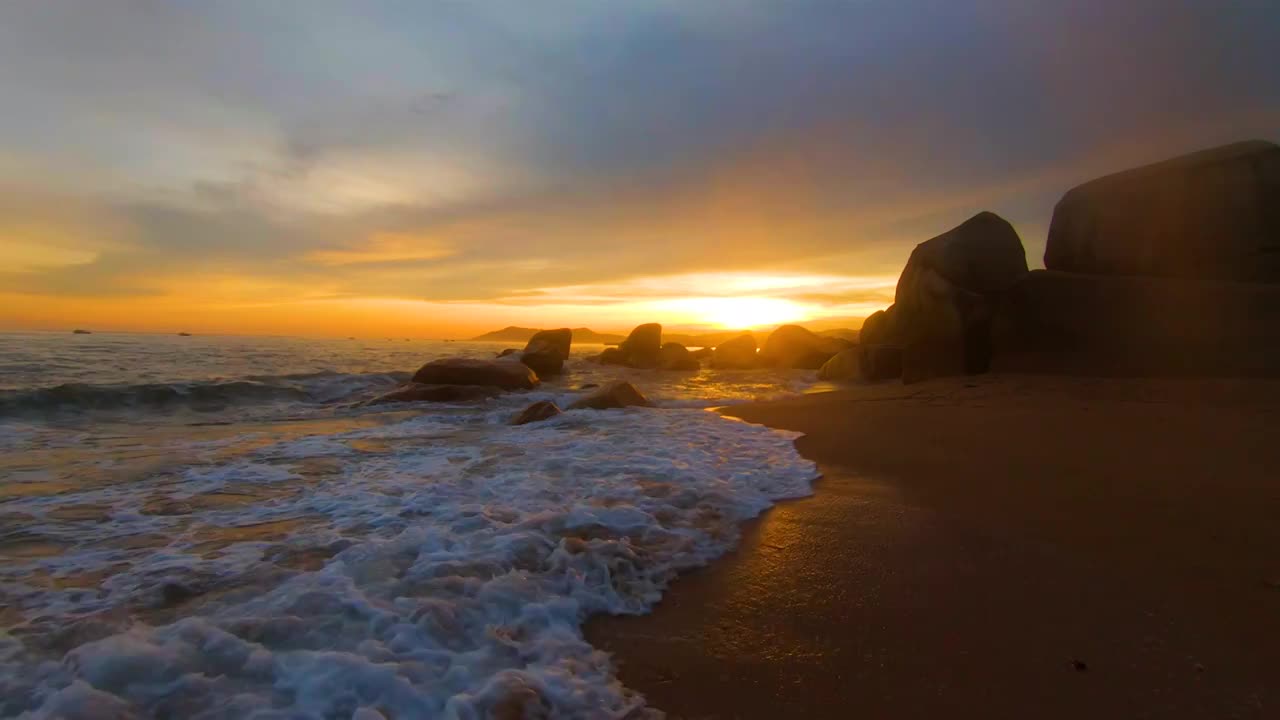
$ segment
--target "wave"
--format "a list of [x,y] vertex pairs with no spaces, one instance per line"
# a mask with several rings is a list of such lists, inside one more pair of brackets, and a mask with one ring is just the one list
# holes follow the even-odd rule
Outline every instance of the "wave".
[[367,394],[372,390],[389,387],[407,380],[411,374],[403,372],[368,373],[344,373],[322,371],[300,374],[247,376],[243,378],[177,382],[106,385],[71,383],[32,389],[0,391],[0,417],[53,414],[66,412],[140,409],[147,410],[187,409],[201,411],[217,411],[233,405],[269,403],[329,403]]

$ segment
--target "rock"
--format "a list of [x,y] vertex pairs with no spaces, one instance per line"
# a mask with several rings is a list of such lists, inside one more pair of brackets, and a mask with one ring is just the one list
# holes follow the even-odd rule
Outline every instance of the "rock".
[[1009,292],[993,320],[992,368],[1002,372],[1140,376],[1181,375],[1267,377],[1280,376],[1280,285],[1201,281],[1178,278],[1132,277],[1081,274],[1034,270]]
[[1010,287],[1027,274],[1028,268],[1022,243],[1012,225],[993,212],[980,212],[951,230],[922,243],[914,249],[899,280],[894,301],[899,304],[909,301],[917,283],[916,274],[928,269],[955,286],[984,296],[997,294]]
[[718,369],[747,369],[757,367],[759,363],[757,352],[757,344],[755,338],[749,334],[744,334],[714,347],[712,355],[711,366]]
[[614,347],[608,347],[597,356],[596,360],[602,364],[609,365],[625,365],[625,356],[620,348]]
[[889,312],[895,309],[891,305],[888,309],[876,311],[866,318],[859,332],[859,344],[886,344],[893,341],[891,334],[892,316]]
[[660,348],[658,367],[664,370],[700,370],[700,363],[684,346],[678,343],[666,343]]
[[1264,141],[1250,141],[1217,147],[1093,180],[1069,190],[1056,205],[1049,230],[1044,260],[1048,270],[1087,274],[1186,278],[1271,283],[1280,283],[1280,146]]
[[512,348],[507,348],[499,352],[496,356],[497,358],[501,358],[510,356],[520,352],[518,349]]
[[463,358],[445,358],[430,362],[419,369],[413,377],[413,382],[428,384],[476,385],[497,387],[508,390],[523,389],[531,389],[539,383],[539,379],[533,370],[521,363],[504,360],[486,360]]
[[[995,309],[1007,292],[1028,274],[1025,252],[1016,232],[1009,223],[993,213],[982,212],[949,231],[916,246],[897,284],[894,306],[869,318],[863,329],[864,347],[899,346],[905,382],[932,377],[986,372],[989,367],[991,355],[991,322]],[[877,366],[876,372],[888,372],[895,364],[891,361]]]
[[843,349],[822,365],[818,373],[818,379],[835,382],[850,382],[857,381],[862,379],[860,358],[862,353],[859,347]]
[[691,356],[700,361],[703,360],[708,360],[714,355],[714,348],[708,347],[702,347],[698,349],[690,352]]
[[651,406],[650,402],[632,385],[625,381],[616,381],[597,389],[593,392],[578,399],[569,405],[567,409],[613,409],[634,406]]
[[662,325],[655,323],[638,325],[619,346],[624,358],[624,364],[637,368],[652,368],[658,366],[662,340]]
[[166,582],[161,585],[158,591],[157,607],[170,608],[181,604],[201,594],[199,589],[180,582]]
[[521,425],[544,420],[554,417],[562,413],[561,409],[553,402],[549,401],[540,401],[534,403],[527,407],[512,421],[512,425]]
[[476,385],[429,384],[410,382],[362,403],[366,405],[376,405],[399,402],[462,402],[492,398],[500,394],[500,390],[494,386]]
[[857,349],[859,357],[858,362],[862,379],[872,382],[898,378],[902,376],[903,366],[902,349],[894,345],[876,345],[860,344]]
[[789,368],[818,369],[838,352],[849,347],[848,343],[839,339],[821,336],[797,325],[782,325],[769,335],[760,354],[760,362],[774,367]]
[[520,357],[521,362],[535,371],[539,377],[554,375],[562,372],[564,363],[569,356],[573,332],[567,328],[539,331],[529,340]]

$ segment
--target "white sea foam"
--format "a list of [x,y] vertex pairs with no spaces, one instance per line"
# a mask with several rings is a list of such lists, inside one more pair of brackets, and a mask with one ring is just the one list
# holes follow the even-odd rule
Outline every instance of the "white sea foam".
[[[643,703],[618,683],[608,658],[582,640],[580,624],[591,613],[645,613],[679,571],[711,561],[737,541],[738,524],[782,498],[806,495],[816,471],[792,446],[793,435],[687,408],[570,412],[545,422],[519,427],[505,425],[519,404],[544,397],[566,400],[567,392],[551,390],[455,410],[437,409],[387,424],[308,431],[270,444],[257,433],[211,441],[189,463],[135,482],[6,503],[5,511],[31,517],[23,532],[46,539],[78,540],[58,555],[21,558],[0,573],[1,590],[29,619],[20,642],[0,637],[0,715],[79,718],[168,716],[197,718],[392,717],[483,718],[500,708],[523,708],[557,717],[622,716]],[[73,505],[102,507],[102,517],[90,526],[58,520],[58,510]],[[115,569],[96,591],[35,578],[66,579],[108,567]],[[109,610],[128,607],[147,620],[131,626]],[[138,544],[118,543],[121,537],[148,538]]]

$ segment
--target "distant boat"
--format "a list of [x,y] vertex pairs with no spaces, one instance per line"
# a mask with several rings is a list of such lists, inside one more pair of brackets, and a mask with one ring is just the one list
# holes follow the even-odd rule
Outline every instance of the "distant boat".
[[180,332],[179,331],[178,336],[186,337],[190,337],[192,333],[186,332]]
[[92,334],[92,331],[84,329],[74,329],[72,334]]

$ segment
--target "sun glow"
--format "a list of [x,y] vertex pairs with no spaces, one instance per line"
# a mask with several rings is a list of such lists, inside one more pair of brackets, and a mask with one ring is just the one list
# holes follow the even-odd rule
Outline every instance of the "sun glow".
[[708,326],[725,329],[751,329],[804,320],[812,317],[812,309],[805,305],[789,299],[766,297],[697,297],[671,300],[667,305],[672,314],[684,316],[690,324]]

